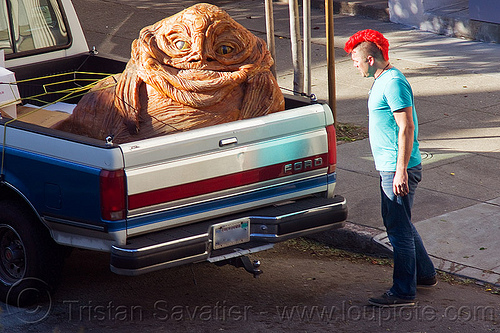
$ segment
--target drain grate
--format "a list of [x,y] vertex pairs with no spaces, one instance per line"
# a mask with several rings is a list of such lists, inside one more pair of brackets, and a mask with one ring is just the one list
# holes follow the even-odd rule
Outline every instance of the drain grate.
[[422,160],[428,160],[432,158],[433,158],[434,155],[432,153],[426,152],[422,152],[421,150],[421,156]]

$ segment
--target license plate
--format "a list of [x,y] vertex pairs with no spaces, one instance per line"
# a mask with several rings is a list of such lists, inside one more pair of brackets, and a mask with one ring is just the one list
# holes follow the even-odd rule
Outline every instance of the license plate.
[[218,249],[250,241],[250,220],[247,218],[244,219],[236,220],[217,224],[213,226],[213,249]]

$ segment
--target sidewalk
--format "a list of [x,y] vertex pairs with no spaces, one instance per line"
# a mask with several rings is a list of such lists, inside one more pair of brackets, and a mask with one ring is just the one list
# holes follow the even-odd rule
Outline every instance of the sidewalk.
[[[496,173],[500,152],[500,70],[495,67],[500,51],[500,46],[435,35],[395,24],[358,17],[335,16],[336,47],[341,47],[347,37],[356,31],[366,28],[376,29],[384,33],[391,43],[390,61],[405,73],[414,89],[419,119],[421,148],[424,159],[424,178],[417,192],[413,219],[437,268],[444,271],[494,284],[500,284],[500,261],[497,255],[500,251],[500,182]],[[383,254],[390,248],[380,217],[378,185],[378,174],[374,171],[368,140],[338,146],[338,184],[336,192],[346,196],[350,210],[349,221],[344,229],[319,236],[320,240],[345,247],[354,246],[361,251]],[[372,80],[355,77],[356,73],[349,60],[339,56],[336,61],[337,109],[339,122],[367,125],[366,104],[367,95]]]
[[[496,68],[500,45],[484,43],[437,35],[379,19],[371,19],[366,17],[379,17],[384,8],[378,0],[354,1],[361,16],[335,15],[335,24],[337,115],[339,122],[367,126],[367,95],[373,80],[361,78],[342,49],[347,38],[357,31],[367,28],[379,30],[389,39],[391,63],[403,71],[413,86],[419,118],[420,143],[424,161],[424,178],[418,189],[412,218],[437,268],[443,271],[493,284],[500,285],[500,261],[495,254],[500,253],[500,179],[495,173],[500,157],[500,69]],[[386,237],[380,215],[378,179],[371,156],[368,140],[338,145],[338,179],[336,193],[344,195],[348,200],[349,218],[345,228],[314,237],[327,244],[366,253],[387,255],[392,249]],[[314,47],[313,91],[321,100],[327,100],[325,55],[320,47]],[[279,84],[290,89],[293,73],[285,57],[279,55],[277,67]],[[319,9],[313,16],[313,26],[322,27],[312,34],[315,45],[325,45],[325,38],[321,35],[324,13]],[[277,54],[283,53],[288,46],[282,45]],[[287,35],[285,26],[277,33]],[[279,17],[286,14],[274,8]],[[321,5],[321,0],[312,2]]]
[[[453,3],[442,4],[431,10],[425,12],[421,21],[418,25],[419,29],[443,35],[480,41],[500,43],[500,25],[481,21],[471,20],[469,12],[469,0],[454,0]],[[386,21],[390,21],[388,0],[334,0],[334,13],[359,16]],[[313,7],[324,8],[325,0],[310,0]],[[288,0],[280,0],[285,2]]]
[[[424,177],[415,197],[413,219],[437,267],[441,270],[500,285],[500,241],[500,179],[497,174],[500,160],[500,70],[497,64],[500,51],[500,45],[469,41],[437,35],[381,20],[349,15],[335,15],[335,61],[338,122],[367,126],[367,99],[372,80],[360,77],[342,47],[352,33],[367,28],[379,30],[389,39],[391,63],[403,71],[413,87],[419,119],[420,142],[424,160]],[[349,245],[366,252],[388,252],[380,213],[378,175],[375,170],[367,140],[338,145],[338,179],[336,192],[347,197],[349,209],[348,222],[345,229],[321,235],[322,240],[336,246]],[[96,45],[99,51],[126,57],[130,54],[130,44],[141,28],[173,14],[187,4],[183,0],[155,3],[155,10],[130,11],[130,3],[116,0],[92,3],[92,9],[84,3],[74,0],[90,45]],[[315,7],[312,11],[312,69],[312,92],[322,100],[328,100],[327,91],[324,11]],[[280,86],[289,89],[293,86],[293,74],[290,52],[287,4],[274,2],[277,56],[277,75]],[[211,1],[224,8],[230,15],[257,35],[265,39],[265,19],[263,1],[257,0],[225,1]],[[109,3],[113,3],[116,17],[101,19],[99,15]]]

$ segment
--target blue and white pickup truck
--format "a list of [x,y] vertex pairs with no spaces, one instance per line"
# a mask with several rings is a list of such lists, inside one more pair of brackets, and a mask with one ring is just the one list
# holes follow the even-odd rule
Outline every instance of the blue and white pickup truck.
[[[0,296],[2,301],[19,304],[36,301],[41,291],[52,290],[59,282],[66,249],[72,247],[110,252],[110,269],[117,274],[134,275],[183,264],[206,261],[239,265],[256,275],[261,271],[246,258],[247,254],[267,249],[277,242],[342,226],[347,216],[346,199],[333,193],[336,182],[336,135],[331,111],[327,105],[290,97],[286,97],[286,110],[265,116],[118,145],[55,130],[46,126],[50,113],[62,114],[42,107],[58,101],[59,95],[50,93],[50,86],[57,81],[59,93],[79,85],[79,79],[63,81],[59,73],[118,73],[124,69],[126,62],[90,52],[75,12],[69,0],[10,1],[0,0],[0,46],[5,51],[6,67],[14,72],[22,102],[32,104],[31,109],[43,111],[43,117],[34,112],[26,115],[19,111],[25,106],[18,105],[18,115],[13,118],[4,115],[0,122],[1,167],[0,172]],[[32,96],[45,96],[43,102]],[[77,96],[67,103],[79,101]]]

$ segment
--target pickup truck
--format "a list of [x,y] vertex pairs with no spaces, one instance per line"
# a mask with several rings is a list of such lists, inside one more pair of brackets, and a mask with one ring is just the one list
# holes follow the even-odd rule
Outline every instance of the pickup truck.
[[[114,144],[111,139],[103,141],[55,130],[47,126],[47,120],[62,114],[47,107],[63,100],[69,104],[78,102],[78,93],[62,100],[59,94],[80,89],[91,78],[96,78],[102,73],[120,73],[127,62],[89,49],[74,9],[69,0],[12,1],[0,0],[5,15],[0,18],[0,44],[5,54],[5,66],[14,73],[22,104],[17,106],[17,116],[10,117],[4,113],[0,123],[1,166],[0,173],[0,296],[2,301],[17,305],[33,303],[56,287],[61,279],[61,269],[70,247],[110,252],[110,271],[124,275],[135,275],[184,264],[209,261],[218,264],[228,263],[244,268],[256,276],[261,273],[257,263],[249,261],[248,254],[268,249],[277,242],[342,226],[347,216],[346,199],[334,193],[336,181],[336,134],[331,110],[327,105],[291,96],[286,97],[285,110],[265,116],[121,144]],[[23,113],[23,107],[33,111]]]

